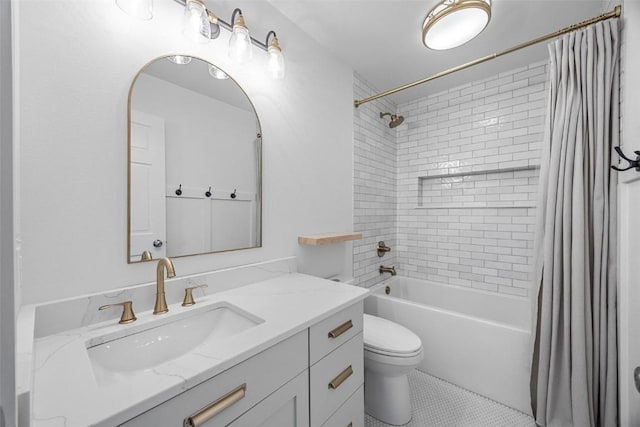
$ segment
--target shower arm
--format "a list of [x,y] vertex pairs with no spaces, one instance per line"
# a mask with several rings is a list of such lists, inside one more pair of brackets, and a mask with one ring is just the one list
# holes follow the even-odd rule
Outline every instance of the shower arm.
[[357,108],[361,105],[396,93],[422,84],[485,62],[495,59],[499,57],[553,38],[560,36],[602,21],[620,17],[623,9],[618,5],[612,11],[564,28],[557,31],[517,45],[502,51],[491,54],[486,56],[446,70],[413,82],[372,96],[361,100],[355,100],[353,105]]

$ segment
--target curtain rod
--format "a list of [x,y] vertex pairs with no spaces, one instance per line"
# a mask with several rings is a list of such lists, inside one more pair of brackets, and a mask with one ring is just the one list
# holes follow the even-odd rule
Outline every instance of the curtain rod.
[[354,105],[356,108],[363,104],[413,87],[473,66],[479,64],[536,44],[568,33],[595,23],[613,18],[621,17],[621,6],[617,5],[614,10],[596,17],[570,26],[526,42],[517,45],[502,51],[494,53],[446,70],[413,82],[372,96],[361,100],[355,100]]

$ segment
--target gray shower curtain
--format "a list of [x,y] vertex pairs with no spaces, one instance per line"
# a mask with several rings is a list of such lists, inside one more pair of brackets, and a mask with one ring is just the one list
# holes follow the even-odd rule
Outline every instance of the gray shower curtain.
[[608,20],[567,35],[549,45],[550,61],[550,94],[542,153],[535,249],[535,283],[540,286],[537,301],[537,317],[531,380],[532,408],[538,425],[553,427],[617,426],[617,414],[616,239],[616,173],[611,170],[613,146],[619,145],[619,33],[617,20]]

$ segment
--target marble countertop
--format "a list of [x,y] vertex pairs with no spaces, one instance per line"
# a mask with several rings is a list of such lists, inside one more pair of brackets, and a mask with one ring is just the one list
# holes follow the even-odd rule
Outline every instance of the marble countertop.
[[145,411],[206,380],[343,309],[365,298],[369,290],[301,274],[293,273],[230,290],[201,297],[194,306],[185,308],[178,303],[169,306],[170,311],[163,319],[181,315],[190,310],[202,310],[205,306],[226,302],[261,318],[265,321],[226,340],[224,346],[200,346],[193,351],[149,370],[132,373],[99,384],[95,377],[87,351],[87,342],[105,334],[113,335],[120,332],[125,335],[128,328],[140,328],[144,323],[158,322],[161,316],[154,316],[151,311],[136,313],[138,321],[128,325],[121,325],[113,321],[98,323],[36,339],[34,347],[32,401],[32,426],[41,427],[64,426],[68,427],[111,426],[119,424]]

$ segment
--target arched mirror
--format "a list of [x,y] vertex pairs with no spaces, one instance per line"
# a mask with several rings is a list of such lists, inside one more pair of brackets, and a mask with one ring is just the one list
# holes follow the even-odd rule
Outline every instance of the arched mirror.
[[128,263],[164,257],[179,257],[208,253],[261,247],[261,129],[255,109],[243,89],[221,69],[201,59],[187,56],[169,56],[156,59],[145,66],[134,79],[129,93],[128,244]]

